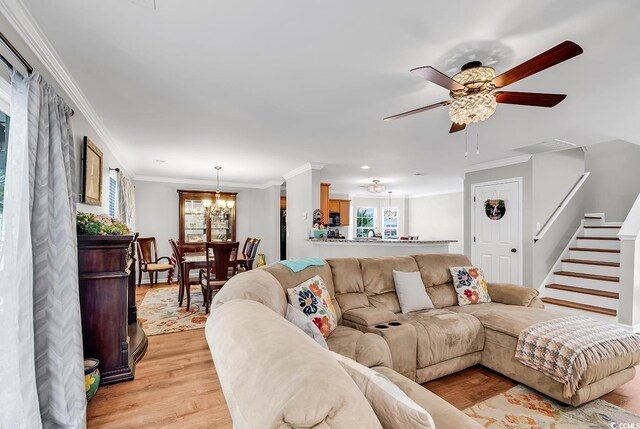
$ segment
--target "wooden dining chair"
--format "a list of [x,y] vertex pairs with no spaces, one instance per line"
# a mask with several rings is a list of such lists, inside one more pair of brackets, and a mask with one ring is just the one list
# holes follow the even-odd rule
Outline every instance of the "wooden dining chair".
[[257,254],[258,247],[261,241],[261,239],[255,238],[253,240],[253,244],[251,248],[250,253],[248,256],[247,265],[249,270],[253,269],[253,265]]
[[207,242],[205,248],[205,252],[207,264],[207,268],[200,270],[199,277],[199,281],[202,288],[207,314],[209,313],[214,290],[220,290],[228,280],[237,273],[237,264],[236,257],[239,246],[239,242]]
[[[168,275],[169,284],[171,284],[171,278],[173,274],[173,266],[170,262],[170,257],[162,257],[158,258],[156,241],[154,237],[148,237],[146,238],[138,238],[136,244],[139,268],[138,282],[138,286],[141,286],[142,274],[144,272],[148,272],[150,283],[150,287],[157,283],[157,277],[158,273],[168,271],[169,277]],[[161,263],[161,261],[166,259],[167,263]]]

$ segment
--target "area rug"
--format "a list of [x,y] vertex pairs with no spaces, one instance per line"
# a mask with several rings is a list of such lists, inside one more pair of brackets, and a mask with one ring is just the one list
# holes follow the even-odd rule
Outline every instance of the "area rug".
[[199,286],[192,286],[191,291],[191,306],[190,311],[186,311],[186,296],[182,307],[178,307],[178,286],[171,287],[153,288],[148,290],[143,300],[138,309],[138,317],[147,336],[180,332],[190,330],[204,328],[207,319],[201,290]]
[[585,428],[590,429],[601,428],[640,427],[640,416],[634,414],[601,400],[595,400],[577,408],[561,405],[556,401],[522,385],[518,385],[503,393],[464,410],[465,413],[486,428],[527,428],[554,429]]

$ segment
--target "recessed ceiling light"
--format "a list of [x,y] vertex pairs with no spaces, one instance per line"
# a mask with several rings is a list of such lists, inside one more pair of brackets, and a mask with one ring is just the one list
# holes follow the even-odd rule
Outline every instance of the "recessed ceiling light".
[[360,168],[364,170],[370,169],[371,167],[367,165],[362,165]]

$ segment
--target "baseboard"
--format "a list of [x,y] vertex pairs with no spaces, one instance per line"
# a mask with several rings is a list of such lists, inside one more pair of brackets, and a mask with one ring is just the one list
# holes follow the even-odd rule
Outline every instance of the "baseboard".
[[618,325],[627,330],[633,333],[637,333],[640,332],[640,323],[635,325],[630,325],[626,324],[618,323]]

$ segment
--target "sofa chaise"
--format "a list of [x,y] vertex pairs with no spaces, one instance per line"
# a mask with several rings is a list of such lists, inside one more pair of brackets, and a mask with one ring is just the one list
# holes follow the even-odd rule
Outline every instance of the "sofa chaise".
[[[432,414],[437,427],[477,427],[467,416],[419,385],[477,364],[481,364],[558,400],[576,406],[601,396],[633,378],[640,356],[638,352],[602,361],[586,370],[575,393],[569,398],[563,396],[563,385],[541,373],[520,363],[514,356],[519,333],[534,323],[566,316],[562,313],[544,309],[535,289],[515,285],[487,283],[492,302],[459,306],[448,267],[472,265],[464,255],[438,254],[398,257],[328,259],[324,266],[307,268],[297,273],[280,264],[274,264],[233,277],[214,298],[212,315],[207,323],[207,336],[225,395],[235,422],[236,416],[261,411],[252,408],[279,407],[280,415],[298,402],[291,400],[306,391],[294,383],[295,373],[302,371],[306,374],[315,371],[296,347],[305,336],[305,352],[316,352],[318,360],[324,357],[322,348],[284,318],[287,305],[286,291],[316,275],[322,277],[334,301],[339,325],[326,339],[329,349],[382,373]],[[393,280],[393,271],[419,272],[434,309],[405,314],[401,312]],[[239,392],[238,383],[274,383],[273,376],[285,391],[277,406],[273,398],[256,399],[257,393],[251,390]],[[248,342],[256,353],[251,364],[268,372],[262,373],[252,372],[252,378],[237,358],[237,353],[249,353]],[[330,393],[320,395],[326,400],[325,419],[339,408],[340,400],[328,400]],[[255,324],[246,321],[259,307],[262,320],[258,334]],[[289,372],[273,365],[279,359],[284,359]],[[345,420],[345,426],[338,423],[329,427],[350,427]],[[349,389],[336,389],[346,396]],[[227,310],[232,303],[234,311]],[[348,384],[348,377],[341,382]]]

